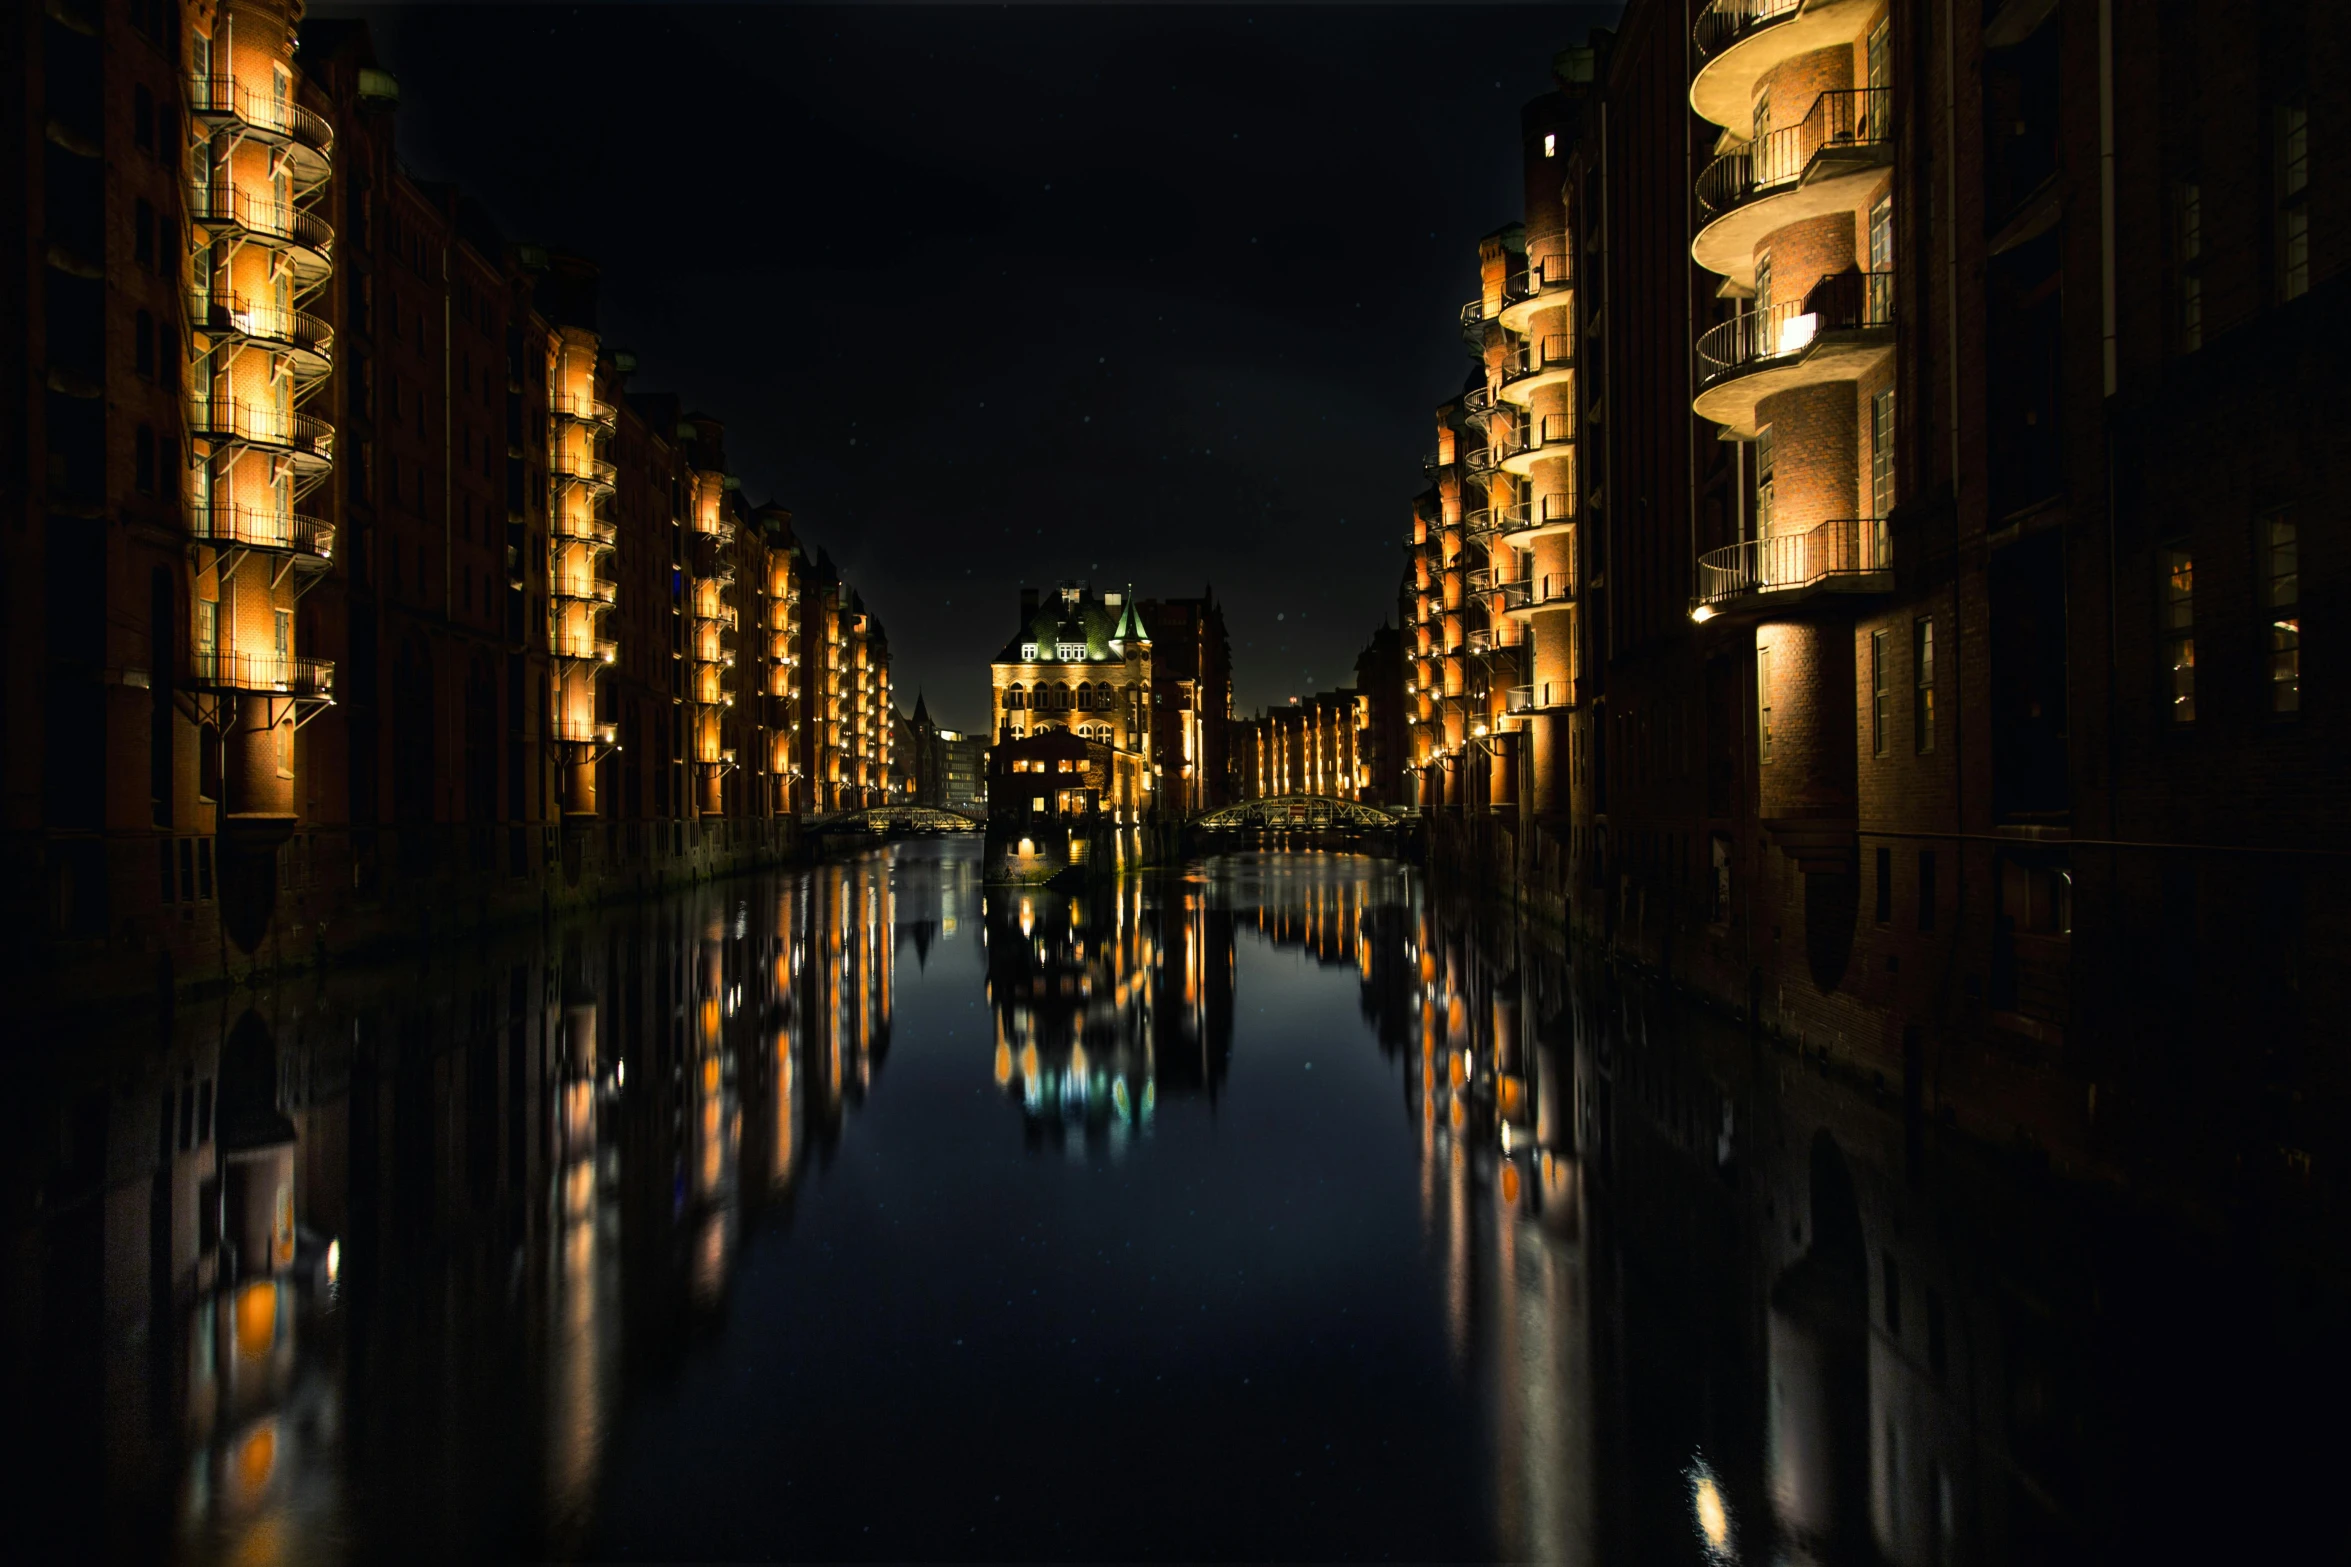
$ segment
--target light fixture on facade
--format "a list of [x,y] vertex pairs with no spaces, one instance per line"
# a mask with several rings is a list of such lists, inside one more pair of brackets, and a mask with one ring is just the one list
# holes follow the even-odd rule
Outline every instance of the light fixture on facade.
[[1692,608],[1689,614],[1692,621],[1699,624],[1703,624],[1715,617],[1716,612],[1712,606],[1707,604],[1701,604]]

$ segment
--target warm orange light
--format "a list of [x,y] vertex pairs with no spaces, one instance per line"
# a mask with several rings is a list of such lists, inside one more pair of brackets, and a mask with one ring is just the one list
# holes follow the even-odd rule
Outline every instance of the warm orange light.
[[1520,1197],[1521,1180],[1518,1168],[1514,1163],[1505,1163],[1502,1169],[1500,1183],[1500,1189],[1504,1202],[1515,1205]]
[[234,1337],[239,1359],[256,1360],[267,1355],[275,1344],[277,1317],[277,1297],[275,1281],[263,1279],[250,1282],[241,1287],[236,1296],[233,1311]]
[[1013,1059],[1009,1044],[1000,1042],[996,1049],[994,1060],[994,1077],[997,1084],[1003,1086],[1009,1083],[1013,1068]]

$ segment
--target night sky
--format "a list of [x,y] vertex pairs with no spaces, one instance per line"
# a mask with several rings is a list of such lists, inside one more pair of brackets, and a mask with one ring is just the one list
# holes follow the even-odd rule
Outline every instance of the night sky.
[[826,547],[888,629],[902,705],[922,691],[941,724],[984,725],[989,658],[1014,629],[1018,586],[1078,577],[1151,596],[1215,591],[1227,609],[1241,712],[1351,681],[1354,655],[1393,605],[1430,411],[1467,373],[1453,317],[1476,287],[1475,240],[1518,216],[1517,110],[1549,86],[1549,61],[1615,6],[1413,7],[359,7],[319,4],[311,15],[362,15],[402,89],[399,144],[413,174],[463,184],[517,240],[578,252],[600,263],[605,342],[638,356],[632,390],[669,390],[726,422],[729,460],[750,499],[789,505],[802,538]]

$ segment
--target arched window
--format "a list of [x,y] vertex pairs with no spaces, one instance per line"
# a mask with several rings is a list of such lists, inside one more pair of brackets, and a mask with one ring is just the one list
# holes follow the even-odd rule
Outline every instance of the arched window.
[[1023,687],[1017,683],[1008,687],[1005,694],[1005,705],[1008,710],[1019,710],[1025,708],[1025,696]]
[[1090,710],[1092,706],[1092,687],[1090,683],[1080,683],[1076,689],[1076,696],[1075,707],[1080,710]]
[[1052,707],[1057,710],[1066,708],[1069,703],[1069,691],[1067,685],[1057,685],[1051,689],[1050,698]]

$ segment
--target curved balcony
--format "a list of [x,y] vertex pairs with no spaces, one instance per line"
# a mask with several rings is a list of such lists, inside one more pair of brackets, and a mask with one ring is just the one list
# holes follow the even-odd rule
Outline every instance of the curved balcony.
[[1803,53],[1859,39],[1873,12],[1875,0],[1712,0],[1693,25],[1693,37],[1701,62],[1690,90],[1690,106],[1707,121],[1743,133],[1751,124],[1755,84],[1766,71]]
[[558,601],[579,602],[608,607],[616,602],[617,584],[613,579],[575,574],[558,574],[550,588],[551,597]]
[[190,427],[193,437],[217,443],[238,445],[285,454],[299,472],[322,473],[332,467],[333,426],[315,416],[227,398],[194,401],[190,410]]
[[292,173],[306,186],[324,180],[331,173],[332,127],[324,117],[285,100],[247,88],[230,76],[191,77],[188,84],[190,115],[200,122],[215,125],[233,124],[263,143],[286,149]]
[[575,454],[558,452],[550,458],[550,476],[560,483],[581,485],[598,494],[609,493],[616,487],[617,466],[608,460]]
[[1792,224],[1857,207],[1891,161],[1893,138],[1890,90],[1852,89],[1820,93],[1802,121],[1714,159],[1699,175],[1696,194],[1708,220],[1692,242],[1692,257],[1700,266],[1752,288],[1754,251],[1769,235]]
[[1506,437],[1481,454],[1473,454],[1472,472],[1487,473],[1498,471],[1527,478],[1538,463],[1572,459],[1576,442],[1572,434],[1534,432]]
[[599,549],[608,549],[616,546],[617,526],[614,521],[591,514],[577,515],[559,510],[550,520],[550,534],[558,540],[588,544]]
[[614,403],[589,396],[550,397],[550,412],[555,419],[609,431],[616,423],[617,411]]
[[1526,272],[1512,275],[1505,280],[1502,306],[1495,319],[1508,331],[1524,333],[1532,317],[1540,312],[1573,307],[1572,262],[1568,254],[1533,259]]
[[1463,394],[1461,405],[1464,419],[1469,422],[1482,425],[1485,420],[1501,409],[1501,402],[1496,390],[1489,386],[1481,385],[1471,388]]
[[617,655],[617,643],[615,639],[598,635],[580,628],[560,628],[550,635],[550,652],[559,659],[606,665],[613,663]]
[[305,291],[327,280],[332,271],[332,225],[317,212],[227,184],[192,185],[188,196],[190,221],[198,228],[217,234],[232,234],[288,255],[298,286]]
[[1485,351],[1487,322],[1491,319],[1486,315],[1482,296],[1470,300],[1461,307],[1458,317],[1460,331],[1465,348],[1473,358],[1482,359]]
[[735,605],[721,603],[714,606],[695,605],[689,612],[689,618],[693,621],[718,625],[728,630],[739,629],[739,611]]
[[1471,537],[1508,532],[1523,526],[1530,509],[1528,502],[1519,502],[1511,505],[1493,505],[1470,509],[1464,513],[1464,528]]
[[335,666],[332,661],[271,653],[248,653],[231,649],[198,649],[192,654],[188,684],[195,689],[234,693],[250,693],[287,696],[302,700],[332,702]]
[[1574,340],[1571,333],[1546,334],[1541,340],[1524,343],[1506,359],[1502,372],[1500,398],[1517,407],[1529,407],[1536,393],[1550,387],[1565,385],[1571,387],[1575,368]]
[[1893,272],[1849,271],[1821,279],[1801,300],[1743,312],[1703,333],[1697,341],[1698,391],[1692,410],[1744,439],[1760,433],[1755,409],[1761,400],[1798,387],[1859,379],[1875,368],[1892,349],[1894,320]]
[[1535,540],[1548,536],[1571,532],[1576,524],[1573,493],[1569,490],[1550,498],[1555,510],[1539,513],[1532,503],[1523,503],[1510,509],[1511,515],[1501,533],[1501,542],[1513,548],[1528,548]]
[[1890,547],[1884,519],[1834,519],[1805,530],[1744,542],[1704,553],[1698,561],[1698,593],[1691,616],[1701,622],[1721,614],[1769,612],[1820,594],[1879,593],[1892,588]]
[[191,538],[221,549],[248,549],[295,556],[295,565],[322,569],[331,561],[335,530],[330,522],[298,514],[264,511],[234,504],[194,505],[187,514]]
[[1505,584],[1505,610],[1510,616],[1521,617],[1572,605],[1576,598],[1572,575],[1559,571]]
[[613,722],[567,717],[557,717],[550,720],[551,738],[564,743],[591,745],[613,745],[617,739],[617,727]]
[[241,294],[218,290],[210,295],[197,295],[190,300],[191,328],[221,341],[244,343],[286,356],[297,379],[307,381],[323,376],[332,368],[333,327],[322,318],[305,311],[252,304]]

